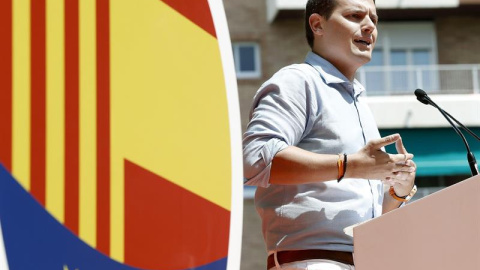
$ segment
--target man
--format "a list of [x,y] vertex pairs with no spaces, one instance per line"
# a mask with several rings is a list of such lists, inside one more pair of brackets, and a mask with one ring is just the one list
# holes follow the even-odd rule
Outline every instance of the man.
[[[258,186],[255,197],[255,205],[263,223],[262,228],[268,252],[268,269],[353,269],[353,239],[344,233],[344,228],[371,219],[396,208],[409,199],[414,190],[415,164],[412,160],[413,156],[404,148],[400,135],[396,134],[381,138],[371,113],[360,96],[365,89],[353,78],[358,68],[370,61],[377,36],[377,16],[374,0],[308,0],[306,7],[306,36],[312,51],[308,53],[305,62],[283,68],[261,86],[254,99],[250,122],[244,137],[244,173],[247,185]],[[394,142],[399,154],[389,154],[382,151],[383,147]]]

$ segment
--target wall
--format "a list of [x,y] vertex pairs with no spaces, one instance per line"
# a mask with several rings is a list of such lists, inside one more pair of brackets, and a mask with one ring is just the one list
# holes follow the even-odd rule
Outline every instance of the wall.
[[254,203],[254,199],[245,199],[244,204],[244,219],[242,243],[241,270],[262,270],[266,269],[266,264],[267,254],[261,230],[261,221],[255,209]]
[[438,47],[438,54],[439,64],[475,64],[480,63],[480,16],[473,17],[473,16],[451,16],[447,17],[439,17],[435,20],[436,24]]

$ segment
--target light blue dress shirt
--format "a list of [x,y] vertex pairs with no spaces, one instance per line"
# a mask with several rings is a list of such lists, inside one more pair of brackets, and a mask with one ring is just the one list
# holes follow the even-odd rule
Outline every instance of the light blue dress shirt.
[[353,239],[344,233],[344,228],[380,216],[382,212],[383,192],[382,182],[378,180],[354,179],[344,179],[339,183],[335,180],[331,181],[300,185],[280,185],[268,184],[273,157],[280,151],[289,146],[295,146],[315,153],[324,154],[355,153],[365,146],[369,140],[380,138],[379,132],[370,110],[360,96],[365,90],[358,81],[351,82],[330,63],[311,51],[306,58],[305,63],[291,65],[282,69],[262,85],[255,96],[250,116],[250,121],[243,140],[245,184],[258,186],[255,196],[256,208],[262,220],[262,228],[268,252],[286,250],[321,249],[353,252]]

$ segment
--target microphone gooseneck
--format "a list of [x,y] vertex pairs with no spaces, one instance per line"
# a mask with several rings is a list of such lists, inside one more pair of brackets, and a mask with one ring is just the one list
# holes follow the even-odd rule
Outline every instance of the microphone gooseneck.
[[427,105],[431,105],[439,110],[440,112],[450,124],[455,131],[462,139],[467,150],[467,159],[473,176],[474,176],[479,174],[478,166],[474,155],[471,151],[467,141],[464,135],[452,121],[452,119],[457,123],[465,130],[471,134],[471,135],[480,140],[477,136],[457,120],[450,115],[446,112],[434,102],[428,96],[422,89],[415,90],[415,94],[420,102]]

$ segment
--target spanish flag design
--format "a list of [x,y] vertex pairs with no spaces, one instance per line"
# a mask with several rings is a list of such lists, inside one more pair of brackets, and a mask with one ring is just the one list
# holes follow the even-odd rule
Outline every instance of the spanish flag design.
[[[0,0],[0,164],[0,227],[3,238],[6,267],[10,269],[161,269],[166,270],[189,269],[238,269],[241,225],[241,150],[238,105],[229,38],[221,0]],[[0,269],[3,246],[0,240]]]

